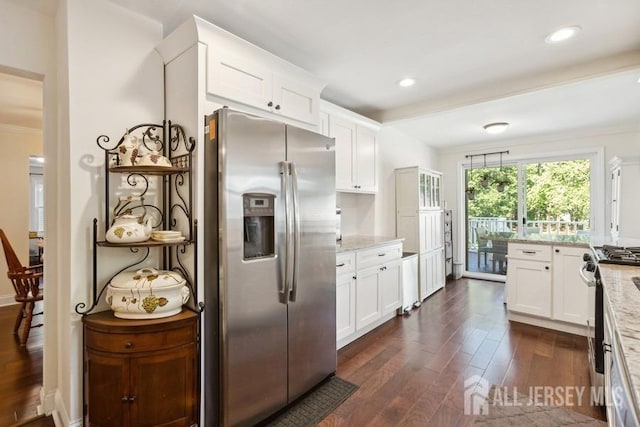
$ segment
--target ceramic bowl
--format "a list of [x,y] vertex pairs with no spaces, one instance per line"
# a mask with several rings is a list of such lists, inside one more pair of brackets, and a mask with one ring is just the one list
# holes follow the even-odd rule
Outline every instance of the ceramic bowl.
[[135,271],[125,271],[115,276],[108,285],[106,295],[106,301],[111,307],[116,317],[127,319],[143,319],[167,317],[180,313],[183,305],[187,302],[190,296],[190,292],[185,279],[178,273],[174,271],[158,270],[151,268],[146,268]]

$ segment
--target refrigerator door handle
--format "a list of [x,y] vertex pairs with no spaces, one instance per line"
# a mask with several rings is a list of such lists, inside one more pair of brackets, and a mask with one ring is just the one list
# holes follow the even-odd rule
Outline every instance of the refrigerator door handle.
[[293,217],[293,252],[294,250],[293,259],[292,287],[290,290],[290,301],[295,301],[297,290],[299,269],[300,247],[300,220],[297,171],[295,163],[290,163],[292,197]]
[[291,278],[290,271],[290,257],[291,239],[290,224],[291,220],[290,215],[289,180],[289,163],[283,160],[280,164],[281,186],[281,193],[284,199],[285,244],[284,265],[284,272],[282,285],[279,292],[284,295],[284,299],[283,303],[287,305]]

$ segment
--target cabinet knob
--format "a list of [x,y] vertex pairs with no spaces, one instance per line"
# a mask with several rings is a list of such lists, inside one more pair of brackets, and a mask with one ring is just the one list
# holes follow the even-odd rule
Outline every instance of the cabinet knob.
[[281,108],[279,104],[275,106],[276,111],[277,110],[281,110],[279,109]]
[[549,270],[551,268],[549,266],[545,266],[545,270]]
[[555,252],[558,253],[561,251],[559,249],[555,249]]
[[128,342],[124,344],[124,347],[127,349],[129,349],[133,347],[133,343],[132,342]]
[[353,275],[352,278],[354,280],[356,280],[356,275]]
[[272,107],[273,106],[273,102],[271,101],[269,101],[267,105],[268,107]]
[[603,344],[603,348],[604,352],[611,352],[612,350],[612,348],[610,344],[604,343]]

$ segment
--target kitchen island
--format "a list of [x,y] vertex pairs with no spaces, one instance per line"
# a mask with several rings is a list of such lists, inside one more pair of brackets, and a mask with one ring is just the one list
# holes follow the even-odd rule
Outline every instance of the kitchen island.
[[509,320],[530,324],[580,335],[588,335],[587,321],[593,325],[595,306],[595,289],[587,287],[583,281],[579,272],[583,264],[583,254],[589,252],[588,236],[555,236],[533,235],[525,238],[508,238],[506,298]]
[[608,401],[613,406],[608,406],[607,411],[609,425],[638,425],[638,420],[640,396],[640,310],[640,291],[633,281],[633,277],[640,277],[640,268],[631,266],[625,266],[601,263],[598,267],[601,275],[604,299],[603,303],[605,331],[605,338],[603,344],[605,348],[605,383],[610,387],[607,392]]

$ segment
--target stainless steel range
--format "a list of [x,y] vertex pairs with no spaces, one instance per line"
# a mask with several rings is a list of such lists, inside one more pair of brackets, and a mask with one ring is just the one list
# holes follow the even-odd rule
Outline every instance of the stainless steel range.
[[601,278],[598,265],[603,264],[612,264],[621,265],[640,266],[640,246],[631,246],[603,245],[601,246],[591,246],[591,253],[585,253],[583,257],[584,263],[581,269],[580,274],[588,286],[595,286],[595,325],[588,325],[590,329],[593,326],[593,331],[588,334],[589,354],[591,385],[595,387],[604,386],[604,350],[603,346],[604,334],[603,303],[603,291]]

